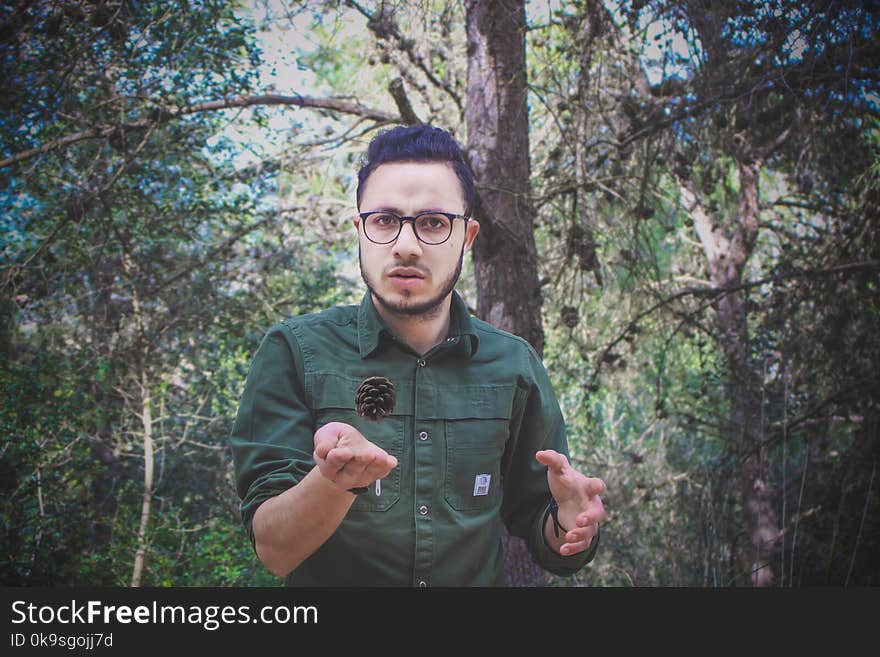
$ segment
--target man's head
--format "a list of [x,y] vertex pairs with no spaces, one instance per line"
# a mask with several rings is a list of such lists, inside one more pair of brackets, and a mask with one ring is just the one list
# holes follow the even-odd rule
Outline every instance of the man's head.
[[[377,136],[368,147],[365,163],[359,172],[357,196],[359,214],[353,220],[359,234],[359,254],[362,275],[380,311],[402,316],[430,316],[442,309],[460,275],[464,251],[471,246],[480,225],[467,217],[473,205],[474,193],[473,179],[457,144],[447,132],[427,126],[393,128]],[[442,234],[443,214],[449,217],[448,231]],[[410,218],[423,215],[420,220],[398,222],[398,217]],[[386,233],[380,235],[378,226],[385,226]],[[442,228],[430,233],[435,223]]]
[[383,164],[397,162],[444,162],[450,165],[458,178],[465,203],[464,213],[469,216],[472,212],[475,198],[475,189],[472,173],[465,161],[460,147],[451,134],[443,129],[420,124],[412,126],[399,126],[380,133],[372,140],[365,155],[365,159],[358,173],[358,184],[356,196],[358,209],[362,209],[362,196],[368,178],[375,169]]

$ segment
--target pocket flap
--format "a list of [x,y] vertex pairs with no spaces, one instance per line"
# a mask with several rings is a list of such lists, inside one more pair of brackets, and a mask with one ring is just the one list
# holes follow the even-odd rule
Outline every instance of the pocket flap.
[[[355,399],[357,391],[364,379],[328,372],[306,373],[305,384],[306,394],[309,402],[316,411],[331,409],[343,409],[354,410],[356,406]],[[392,381],[395,386],[396,403],[392,415],[409,415],[407,400],[412,400],[412,389],[408,382],[401,384],[396,381]]]
[[359,382],[355,379],[330,373],[319,373],[307,373],[305,382],[306,392],[314,408],[320,410],[331,408],[355,409],[355,396]]
[[507,385],[450,385],[440,388],[426,388],[424,392],[420,391],[418,413],[420,418],[431,419],[463,420],[470,419],[496,419],[507,420],[511,418],[516,387]]

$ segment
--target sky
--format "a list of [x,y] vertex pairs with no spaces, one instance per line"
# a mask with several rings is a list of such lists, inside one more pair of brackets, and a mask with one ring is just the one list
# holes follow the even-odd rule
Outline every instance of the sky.
[[[312,50],[318,45],[310,30],[313,17],[313,11],[303,11],[291,20],[277,18],[284,15],[286,3],[282,0],[249,0],[244,9],[259,19],[265,17],[267,9],[276,20],[271,21],[271,28],[259,33],[259,43],[263,53],[264,66],[259,71],[260,88],[266,93],[295,94],[317,96],[330,95],[330,90],[322,89],[313,72],[298,63],[297,56]],[[223,139],[234,145],[234,163],[236,167],[248,166],[276,152],[281,146],[272,137],[288,134],[292,130],[304,130],[320,135],[323,119],[315,112],[287,108],[269,110],[268,126],[263,128],[248,120],[248,114],[243,114],[246,120],[230,121],[225,130],[208,142],[209,149],[214,147]],[[687,57],[688,50],[684,35],[672,32],[665,23],[650,20],[646,15],[642,20],[642,27],[647,30],[646,48],[643,58],[646,75],[652,84],[659,82],[663,75],[663,48]],[[571,4],[557,0],[531,0],[526,2],[529,22],[539,23],[547,21],[553,11]],[[350,10],[346,21],[336,26],[338,37],[343,39],[348,34],[361,37],[367,29],[364,17],[354,10]],[[665,76],[682,74],[683,68],[666,62]],[[609,0],[610,5],[619,5],[615,1]],[[230,112],[232,118],[238,112]]]

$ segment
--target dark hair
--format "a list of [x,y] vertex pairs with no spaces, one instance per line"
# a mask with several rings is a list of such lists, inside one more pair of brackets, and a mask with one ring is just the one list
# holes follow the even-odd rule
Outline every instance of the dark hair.
[[465,203],[465,214],[470,214],[474,205],[475,189],[472,173],[465,161],[460,147],[450,133],[440,128],[421,124],[409,126],[401,126],[389,129],[380,133],[372,139],[365,154],[363,163],[358,173],[358,183],[356,195],[358,209],[367,178],[379,165],[395,162],[448,162],[453,168],[460,182]]

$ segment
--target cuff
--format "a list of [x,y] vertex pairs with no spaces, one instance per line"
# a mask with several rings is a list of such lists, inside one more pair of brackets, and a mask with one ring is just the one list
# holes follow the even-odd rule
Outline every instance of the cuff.
[[536,562],[543,568],[557,576],[569,576],[574,574],[594,558],[599,544],[600,531],[595,535],[589,548],[585,551],[569,556],[560,555],[548,545],[544,533],[544,525],[551,511],[549,503],[543,511],[537,514],[531,535],[531,541],[532,554]]

